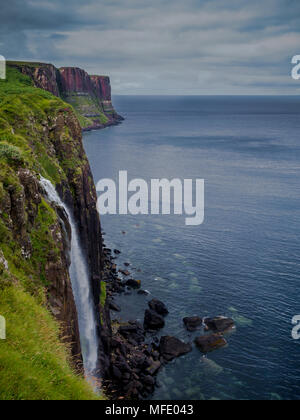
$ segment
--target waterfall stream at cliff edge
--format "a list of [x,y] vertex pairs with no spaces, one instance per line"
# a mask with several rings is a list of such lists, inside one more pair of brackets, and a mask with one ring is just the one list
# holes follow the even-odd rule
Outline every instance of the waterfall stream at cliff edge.
[[63,208],[67,214],[71,228],[72,235],[71,244],[71,265],[69,269],[73,292],[77,310],[79,326],[81,346],[85,374],[88,380],[93,383],[93,379],[97,367],[98,355],[98,340],[96,328],[96,321],[94,307],[88,269],[80,243],[80,239],[77,228],[75,224],[73,216],[67,206],[61,200],[51,182],[41,176],[41,184],[47,195],[48,200]]

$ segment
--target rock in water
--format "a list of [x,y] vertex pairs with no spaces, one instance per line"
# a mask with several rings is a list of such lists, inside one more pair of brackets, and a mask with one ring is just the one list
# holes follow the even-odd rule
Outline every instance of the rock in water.
[[152,299],[149,303],[149,305],[150,309],[156,312],[160,315],[165,316],[169,314],[169,312],[167,308],[164,303],[160,301],[157,299]]
[[200,328],[201,327],[203,322],[201,317],[195,316],[193,317],[187,317],[183,319],[183,321],[188,331],[193,332]]
[[127,280],[125,284],[127,284],[125,285],[134,289],[139,289],[141,286],[141,281],[139,280],[130,279],[128,280]]
[[211,331],[215,332],[219,332],[222,333],[227,332],[231,330],[235,327],[235,324],[233,319],[220,316],[221,317],[210,318],[206,318],[204,321],[207,331],[211,330]]
[[165,326],[165,322],[163,317],[155,312],[156,311],[148,310],[148,308],[145,312],[144,325],[145,329],[152,330],[157,330],[162,328]]
[[195,339],[195,343],[196,345],[200,350],[204,354],[218,349],[223,347],[227,345],[227,341],[226,340],[223,336],[222,334],[212,334],[210,335],[202,336]]
[[147,296],[151,293],[150,292],[146,290],[140,290],[136,293],[138,293],[138,295],[142,295]]
[[192,347],[191,344],[187,344],[176,338],[176,337],[165,336],[161,338],[160,343],[160,352],[163,357],[166,361],[170,361],[177,357],[181,356],[188,353],[192,351]]

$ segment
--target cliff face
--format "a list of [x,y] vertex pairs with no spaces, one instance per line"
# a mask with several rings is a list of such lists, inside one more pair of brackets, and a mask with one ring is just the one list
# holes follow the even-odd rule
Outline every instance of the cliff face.
[[59,70],[60,74],[60,83],[61,93],[64,100],[73,105],[74,108],[82,118],[81,121],[83,128],[87,130],[97,128],[101,128],[116,124],[123,120],[123,118],[117,114],[112,105],[110,79],[106,76],[89,76],[85,71],[78,68],[62,68]]
[[59,73],[57,69],[51,64],[37,63],[20,63],[16,62],[14,63],[10,63],[10,66],[15,68],[25,75],[29,76],[33,80],[35,87],[43,89],[49,92],[58,97],[60,96],[59,83]]
[[[20,79],[20,70],[13,65],[8,67],[8,79],[0,85],[0,315],[4,314],[10,323],[13,316],[24,320],[26,326],[30,314],[21,314],[22,308],[19,304],[15,314],[10,313],[11,302],[6,313],[4,307],[7,291],[16,294],[20,292],[25,299],[33,299],[32,305],[47,319],[47,307],[61,326],[60,336],[70,349],[73,363],[79,371],[83,371],[77,315],[69,274],[69,264],[70,230],[65,214],[53,204],[47,202],[39,182],[40,175],[50,180],[56,187],[61,197],[74,213],[90,270],[90,280],[92,285],[100,339],[99,354],[99,369],[103,375],[107,374],[110,362],[109,350],[110,332],[110,322],[106,307],[101,306],[100,298],[103,267],[101,230],[99,217],[96,207],[97,196],[89,164],[82,145],[82,129],[72,108],[62,101],[47,92],[30,87],[30,79],[35,75],[45,75],[44,70],[34,71],[28,67],[24,68]],[[53,366],[45,361],[46,356],[43,341],[38,342],[31,357],[43,367],[39,375],[55,370]],[[0,351],[0,373],[15,369],[16,387],[22,388],[19,382],[28,377],[19,372],[17,363],[13,363],[14,368],[1,363],[1,348]],[[22,353],[24,367],[31,335],[19,337],[19,331],[14,331],[12,325],[8,337],[17,334],[16,340],[27,350]],[[35,81],[35,87],[38,82],[52,88],[56,85],[43,76]],[[7,339],[7,353],[11,354],[16,344]],[[69,378],[70,373],[64,378],[63,373],[59,372],[61,383]],[[55,361],[55,349],[51,354],[51,360]],[[51,72],[53,78],[57,76],[52,67]],[[26,375],[34,375],[31,368]],[[43,328],[48,326],[47,321],[43,321]],[[60,361],[54,366],[59,369]]]
[[94,92],[93,85],[92,81],[90,77],[84,70],[77,68],[72,68],[68,67],[59,69],[61,86],[60,86],[62,94],[75,93],[87,93],[93,96]]
[[22,73],[30,77],[33,81],[35,86],[45,90],[62,99],[73,106],[81,125],[82,129],[87,130],[102,128],[120,123],[123,119],[115,110],[112,104],[110,79],[106,76],[90,76],[83,69],[68,67],[57,69],[52,64],[34,63],[26,63],[16,62],[8,64],[18,69]]
[[111,89],[110,78],[107,76],[90,76],[91,79],[93,83],[94,89],[95,92],[98,98],[102,101],[111,101]]
[[[57,185],[57,189],[63,200],[73,212],[81,238],[81,243],[86,256],[90,273],[90,279],[92,287],[97,321],[98,333],[100,338],[99,359],[99,363],[98,367],[102,376],[106,376],[110,365],[109,354],[110,318],[102,319],[101,323],[100,311],[106,312],[106,308],[101,308],[100,301],[103,266],[102,238],[100,220],[96,205],[97,201],[97,195],[89,163],[86,157],[82,142],[82,131],[77,119],[73,112],[68,115],[65,111],[58,114],[55,119],[47,128],[46,133],[54,147],[55,153],[60,162],[74,162],[70,167],[69,163],[66,168],[64,163],[61,164],[65,171],[67,178]],[[68,135],[72,142],[66,142],[65,132],[66,126],[68,129]],[[76,164],[76,162],[80,162],[80,167]]]
[[[46,238],[41,230],[45,228],[43,218],[50,210],[43,200],[43,192],[40,187],[37,176],[31,170],[20,167],[17,170],[14,182],[2,190],[0,205],[0,212],[8,215],[8,223],[3,226],[7,227],[7,234],[15,244],[15,253],[21,255],[20,264],[33,263],[35,269],[33,271],[35,276],[41,276],[47,281],[47,301],[50,310],[62,326],[61,338],[71,349],[73,364],[77,371],[82,372],[82,362],[77,314],[68,268],[70,263],[68,258],[70,238],[66,234],[61,222],[63,215],[55,217],[53,213],[48,226],[49,231]],[[39,264],[40,252],[44,253],[43,269]],[[5,175],[1,173],[0,182],[5,185]],[[33,290],[36,294],[39,286],[32,284]],[[34,247],[38,244],[42,247],[38,252]],[[65,218],[64,225],[69,222]],[[7,260],[10,261],[8,253]]]

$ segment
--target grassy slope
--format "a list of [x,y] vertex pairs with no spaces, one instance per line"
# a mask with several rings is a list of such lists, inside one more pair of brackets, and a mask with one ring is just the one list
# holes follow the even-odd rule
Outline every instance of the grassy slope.
[[[92,126],[95,119],[98,120],[101,124],[105,124],[109,121],[107,117],[100,108],[99,104],[90,96],[79,96],[75,94],[74,95],[70,95],[64,98],[66,102],[72,105],[79,120],[82,128],[86,128]],[[87,114],[94,115],[99,115],[99,117],[86,117],[83,115],[89,115]]]
[[[6,81],[0,81],[0,247],[9,265],[9,272],[0,261],[0,314],[7,319],[7,341],[0,340],[0,399],[68,399],[72,400],[97,398],[87,383],[72,371],[68,363],[69,351],[59,340],[59,326],[47,310],[45,304],[45,293],[46,279],[44,273],[46,252],[58,252],[49,231],[49,227],[57,222],[56,214],[44,200],[39,206],[38,215],[30,233],[30,238],[34,249],[31,259],[25,260],[22,256],[20,245],[15,241],[9,225],[9,217],[4,210],[8,191],[14,190],[17,194],[21,187],[16,171],[21,167],[28,168],[34,173],[40,173],[55,183],[65,178],[64,169],[53,155],[48,153],[50,146],[40,141],[42,123],[47,116],[71,107],[46,92],[32,87],[30,80],[13,69],[8,69],[8,77]],[[71,140],[66,131],[66,142]],[[71,162],[65,162],[66,167]]]

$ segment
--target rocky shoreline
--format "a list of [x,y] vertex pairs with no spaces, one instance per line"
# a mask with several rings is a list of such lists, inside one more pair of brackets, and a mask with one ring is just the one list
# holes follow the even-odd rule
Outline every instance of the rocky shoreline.
[[[169,312],[164,303],[154,298],[149,302],[145,312],[144,323],[142,324],[136,320],[132,320],[123,323],[115,320],[111,320],[111,329],[110,352],[111,361],[109,373],[103,382],[103,386],[107,397],[113,400],[140,400],[149,398],[160,385],[157,379],[157,375],[164,366],[176,358],[190,353],[193,349],[192,343],[185,343],[175,337],[164,336],[159,339],[157,334],[165,325],[165,319]],[[141,289],[141,281],[132,279],[129,270],[117,267],[117,260],[121,252],[116,249],[111,251],[103,242],[104,265],[105,269],[103,279],[106,285],[106,305],[113,313],[121,312],[121,308],[115,303],[115,297],[119,294],[127,294],[135,289],[139,295],[148,295],[147,291]],[[205,334],[198,337],[194,341],[197,348],[204,354],[228,345],[224,335],[235,328],[233,319],[222,317],[209,318],[192,317],[182,320],[188,331],[204,330]],[[124,263],[125,267],[129,267],[129,263]]]

